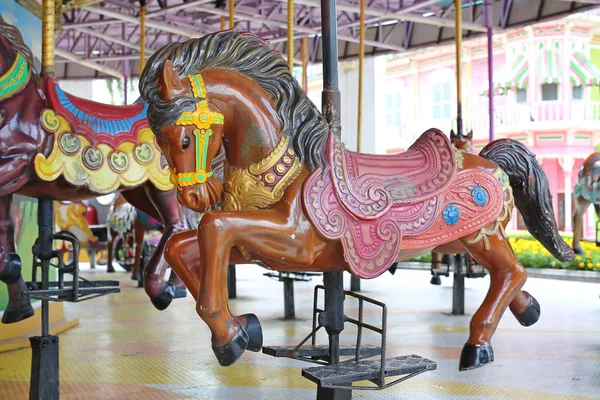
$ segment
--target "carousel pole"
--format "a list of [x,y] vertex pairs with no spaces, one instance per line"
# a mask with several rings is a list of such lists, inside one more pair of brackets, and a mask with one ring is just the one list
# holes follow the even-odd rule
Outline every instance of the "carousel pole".
[[234,6],[235,8],[234,0],[230,0],[228,1],[229,15],[229,29],[233,28],[235,27],[234,18]]
[[[49,334],[49,299],[42,299],[41,312],[41,336],[30,337],[30,342],[32,350],[32,357],[29,400],[59,400],[59,344],[58,337]],[[39,198],[38,203],[38,229],[39,235],[38,240],[33,250],[36,260],[33,266],[34,271],[41,266],[41,290],[49,290],[50,260],[52,256],[53,222],[53,201],[49,198]],[[54,78],[54,47],[55,5],[54,0],[43,0],[42,7],[42,77]]]
[[[322,109],[323,115],[329,126],[332,133],[337,139],[341,139],[341,96],[339,91],[338,74],[337,17],[336,4],[335,0],[321,0],[322,45],[323,77]],[[343,273],[339,272],[324,272],[325,300],[325,312],[319,318],[323,317],[324,325],[329,337],[329,364],[339,364],[340,358],[339,337],[344,328],[345,317],[344,308]],[[352,391],[347,389],[327,388],[318,385],[317,394],[317,400],[344,400],[352,398]]]
[[305,93],[309,92],[308,91],[308,78],[307,74],[308,60],[308,51],[307,38],[305,37],[301,39],[302,61],[302,87]]
[[220,18],[220,29],[221,31],[225,30],[225,18],[226,17],[222,16]]
[[[360,0],[359,33],[359,59],[358,96],[357,123],[357,151],[361,153],[362,133],[362,107],[363,85],[364,63],[364,53],[365,27],[365,12],[366,0]],[[361,290],[361,283],[360,278],[351,275],[351,291],[358,292]]]
[[294,7],[294,0],[288,0],[287,5],[288,9],[287,10],[287,58],[290,70],[290,74],[294,75],[293,74],[294,60]]
[[[456,53],[457,92],[457,135],[462,138],[463,132],[462,109],[462,75],[461,71],[462,67],[461,55],[462,45],[462,9],[461,0],[455,0],[455,31]],[[464,303],[465,275],[463,272],[463,265],[467,268],[466,258],[461,255],[457,255],[454,260],[453,290],[452,305],[452,315],[464,315]]]
[[145,19],[146,13],[146,0],[140,0],[140,38],[139,42],[140,50],[140,67],[139,71],[140,76],[144,68],[145,62]]
[[484,18],[487,29],[487,39],[488,61],[488,99],[489,121],[489,140],[490,142],[494,140],[494,95],[493,72],[493,47],[492,24],[492,0],[485,0],[484,7]]

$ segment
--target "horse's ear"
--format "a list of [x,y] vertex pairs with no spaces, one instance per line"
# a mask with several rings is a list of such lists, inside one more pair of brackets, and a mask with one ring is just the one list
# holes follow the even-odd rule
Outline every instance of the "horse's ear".
[[467,139],[472,140],[473,136],[473,130],[470,130],[467,135]]
[[185,89],[182,83],[176,70],[175,69],[171,60],[167,60],[164,65],[160,78],[160,82],[159,93],[162,100],[167,101],[181,94]]
[[450,133],[450,138],[452,139],[456,137],[454,130],[452,129]]

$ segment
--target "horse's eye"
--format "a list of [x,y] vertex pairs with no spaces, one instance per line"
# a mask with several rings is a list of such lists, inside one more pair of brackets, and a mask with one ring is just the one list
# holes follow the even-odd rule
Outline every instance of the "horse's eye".
[[182,140],[182,147],[185,151],[190,145],[190,137],[187,135],[186,134]]

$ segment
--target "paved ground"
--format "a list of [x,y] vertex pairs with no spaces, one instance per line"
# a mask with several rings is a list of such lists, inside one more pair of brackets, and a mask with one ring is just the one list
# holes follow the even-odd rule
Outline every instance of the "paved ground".
[[[450,316],[451,279],[444,279],[442,286],[430,286],[428,272],[399,270],[394,277],[388,274],[371,281],[363,281],[363,294],[386,302],[389,308],[388,355],[417,354],[435,360],[439,368],[381,392],[355,392],[354,399],[579,399],[600,398],[600,284],[591,283],[530,279],[525,286],[541,303],[542,317],[534,327],[522,328],[509,312],[505,315],[493,339],[496,362],[484,368],[467,372],[458,372],[458,358],[466,337],[470,316]],[[123,273],[110,276],[124,279],[122,293],[66,307],[67,316],[80,318],[80,326],[61,335],[61,399],[315,399],[316,386],[301,376],[302,362],[272,358],[260,353],[248,353],[235,365],[227,368],[219,367],[210,349],[209,330],[196,315],[192,298],[175,301],[168,310],[160,312],[153,309],[142,290],[136,289]],[[296,322],[283,321],[283,291],[281,283],[262,277],[264,270],[253,266],[238,266],[238,299],[230,302],[233,313],[255,312],[261,320],[266,344],[296,344],[310,331],[313,285],[319,281],[296,284],[296,312],[299,318]],[[0,354],[0,399],[27,399],[31,351],[21,350]],[[484,297],[489,281],[485,279],[467,280],[466,299],[467,314],[472,314]],[[377,344],[377,336],[364,335],[363,343]],[[366,312],[372,323],[378,320],[375,312]],[[87,276],[100,277],[100,273],[86,272]],[[356,306],[350,302],[349,310]]]

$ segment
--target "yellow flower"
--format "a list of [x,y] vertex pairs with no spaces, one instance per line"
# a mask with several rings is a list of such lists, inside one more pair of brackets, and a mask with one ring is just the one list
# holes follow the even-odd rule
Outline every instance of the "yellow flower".
[[593,264],[589,262],[588,262],[587,266],[590,270],[591,269],[593,268]]
[[584,263],[583,262],[579,262],[578,266],[583,268],[584,267]]
[[597,262],[596,265],[596,267],[600,267],[600,262]]
[[578,261],[582,260],[581,259],[581,258],[578,254],[576,257],[577,262]]

